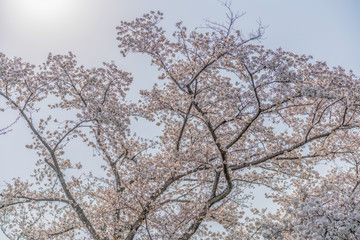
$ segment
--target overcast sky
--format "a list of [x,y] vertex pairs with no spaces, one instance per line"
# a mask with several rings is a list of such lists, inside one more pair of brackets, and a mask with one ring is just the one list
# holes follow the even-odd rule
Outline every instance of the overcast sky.
[[[10,57],[18,56],[31,63],[38,64],[45,61],[49,52],[56,54],[64,54],[70,51],[77,55],[79,63],[89,67],[98,66],[104,61],[114,60],[125,70],[133,73],[135,80],[132,94],[136,95],[137,91],[144,87],[149,88],[157,78],[156,69],[149,66],[149,59],[139,55],[122,58],[117,47],[115,28],[121,20],[131,20],[151,10],[159,10],[165,13],[163,25],[167,31],[171,32],[175,23],[181,20],[190,28],[204,24],[204,19],[223,21],[225,14],[225,10],[217,0],[86,0],[0,0],[0,51]],[[360,0],[303,0],[299,1],[281,0],[233,0],[233,10],[247,13],[239,21],[239,27],[247,31],[256,29],[259,19],[266,27],[265,38],[262,43],[268,48],[282,48],[296,53],[313,55],[315,60],[325,61],[331,66],[341,65],[347,70],[351,69],[360,74]],[[23,124],[17,123],[14,127],[14,131],[6,136],[0,136],[0,183],[13,177],[28,175],[33,167],[36,157],[34,153],[28,150],[24,150],[23,146],[31,141],[30,133]],[[0,114],[0,128],[12,120],[15,115],[8,115]],[[152,135],[148,130],[145,134]],[[0,101],[0,105],[5,102]]]

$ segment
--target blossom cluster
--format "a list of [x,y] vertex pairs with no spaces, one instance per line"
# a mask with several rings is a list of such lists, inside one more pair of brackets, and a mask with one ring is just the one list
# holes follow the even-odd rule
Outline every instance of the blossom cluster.
[[296,189],[293,197],[282,203],[283,207],[283,214],[277,220],[266,217],[258,223],[262,230],[262,234],[265,239],[338,239],[358,239],[360,235],[360,191],[359,187],[360,179],[358,175],[351,172],[339,172],[333,171],[314,186],[302,186]]

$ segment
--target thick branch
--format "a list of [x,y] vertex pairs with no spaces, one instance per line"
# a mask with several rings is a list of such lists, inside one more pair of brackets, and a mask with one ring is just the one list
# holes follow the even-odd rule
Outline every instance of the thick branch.
[[176,148],[177,152],[179,150],[182,137],[183,133],[185,129],[185,127],[187,123],[190,112],[193,105],[193,103],[191,103],[189,107],[183,122],[182,127],[180,131],[180,133],[176,144]]
[[14,206],[15,205],[28,203],[33,202],[59,202],[69,204],[69,201],[65,199],[57,198],[35,198],[23,196],[19,197],[15,197],[18,199],[23,199],[25,200],[13,202],[1,205],[0,204],[0,209],[6,208],[10,206]]
[[70,204],[86,227],[92,236],[95,240],[99,240],[101,238],[97,234],[94,228],[86,216],[84,211],[79,205],[73,196],[68,187],[63,174],[59,165],[57,159],[55,155],[55,150],[51,148],[49,144],[47,143],[36,129],[31,121],[25,113],[19,106],[19,105],[7,96],[0,92],[0,95],[12,103],[19,111],[22,116],[23,117],[34,134],[47,150],[49,153],[54,164],[50,165],[55,172],[58,178],[66,196],[68,199]]

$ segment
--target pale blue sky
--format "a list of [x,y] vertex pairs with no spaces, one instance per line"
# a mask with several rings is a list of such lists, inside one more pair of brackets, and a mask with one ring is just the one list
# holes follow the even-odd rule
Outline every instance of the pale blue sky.
[[[18,56],[31,63],[38,64],[45,61],[49,52],[56,54],[64,54],[71,51],[77,55],[79,63],[89,67],[98,66],[104,61],[114,60],[125,70],[133,73],[135,79],[133,95],[140,89],[146,87],[150,87],[157,78],[155,68],[150,67],[148,59],[139,55],[122,58],[117,47],[115,28],[121,20],[131,20],[151,10],[159,10],[165,13],[164,28],[171,32],[175,23],[181,20],[189,27],[199,26],[204,23],[203,19],[207,18],[222,21],[225,15],[225,10],[217,0],[87,0],[0,0],[0,51],[11,57]],[[356,73],[360,73],[360,0],[303,0],[299,1],[283,0],[233,0],[233,10],[247,13],[238,22],[240,28],[248,31],[257,27],[257,22],[260,18],[262,23],[268,26],[262,44],[269,48],[281,48],[300,54],[308,54],[313,55],[315,60],[327,61],[330,66],[340,65],[347,69],[353,69]],[[0,187],[4,180],[14,177],[27,175],[31,172],[36,156],[33,152],[22,148],[32,140],[26,126],[20,122],[15,125],[14,131],[7,136],[0,136]],[[11,121],[17,114],[9,115],[0,114],[0,128]],[[153,133],[147,129],[143,131],[150,137]]]
[[[171,32],[175,23],[181,20],[189,27],[195,27],[204,24],[204,19],[208,18],[220,21],[224,20],[225,10],[217,0],[133,0],[129,1],[121,0],[0,0],[0,51],[11,57],[18,56],[34,64],[39,64],[45,60],[49,52],[57,54],[64,54],[71,51],[77,55],[79,63],[91,67],[100,65],[104,61],[114,60],[125,70],[133,73],[135,79],[132,93],[135,97],[138,90],[145,87],[150,87],[156,79],[156,69],[149,66],[149,59],[139,55],[122,58],[117,47],[116,34],[115,28],[121,20],[131,20],[151,10],[159,10],[165,12],[164,28]],[[233,10],[247,13],[238,22],[240,28],[249,31],[256,28],[259,18],[267,27],[262,44],[269,48],[281,48],[300,54],[312,54],[315,60],[327,61],[330,66],[341,65],[347,69],[351,69],[360,74],[360,0],[303,0],[299,1],[281,0],[233,0]],[[17,144],[12,146],[0,145],[0,160],[5,162],[0,169],[0,181],[13,175],[18,175],[10,162],[20,163],[13,155],[11,162],[8,158],[11,151],[16,148],[19,156],[21,151],[17,148],[22,146],[17,135],[0,137],[0,144],[12,137]],[[9,120],[4,114],[0,114],[0,127]],[[27,130],[21,124],[17,124],[14,132],[22,132]],[[151,135],[147,128],[146,134]]]
[[[186,25],[197,26],[202,24],[205,17],[222,21],[225,11],[216,0],[133,0],[129,1],[119,0],[0,0],[0,51],[10,56],[21,56],[26,60],[37,63],[43,61],[49,52],[60,53],[65,53],[70,50],[77,54],[80,62],[89,66],[97,65],[104,60],[122,60],[116,47],[115,34],[115,28],[121,19],[131,19],[151,10],[162,10],[165,14],[164,26],[170,31],[175,22],[183,20]],[[263,43],[270,48],[282,47],[286,50],[313,55],[316,59],[325,60],[332,65],[339,65],[356,70],[360,68],[360,14],[360,0],[303,0],[299,1],[281,0],[233,0],[233,9],[248,13],[239,22],[239,26],[244,29],[256,28],[256,21],[260,18],[264,25],[268,25]],[[54,7],[43,2],[55,2]],[[35,7],[30,7],[23,2],[31,3]]]

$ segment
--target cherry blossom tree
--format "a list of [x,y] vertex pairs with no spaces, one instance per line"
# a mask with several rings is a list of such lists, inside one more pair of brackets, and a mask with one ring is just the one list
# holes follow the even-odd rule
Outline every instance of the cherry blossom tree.
[[[125,56],[131,53],[145,53],[159,72],[159,82],[150,90],[141,90],[141,101],[134,103],[127,100],[126,95],[132,81],[131,75],[121,70],[113,63],[104,63],[104,67],[88,69],[76,63],[75,55],[50,55],[45,63],[38,68],[17,58],[12,59],[0,54],[0,96],[7,105],[20,114],[22,123],[27,125],[33,137],[33,142],[25,146],[38,153],[38,160],[31,180],[14,179],[2,191],[0,197],[0,227],[9,239],[182,239],[244,239],[251,238],[241,227],[245,201],[248,197],[247,190],[261,185],[275,192],[283,192],[297,181],[311,179],[318,176],[315,166],[319,161],[340,159],[357,150],[357,130],[359,126],[359,77],[339,67],[331,69],[323,62],[313,62],[309,56],[301,56],[279,49],[270,51],[257,43],[263,33],[263,27],[248,35],[237,29],[236,20],[241,16],[229,10],[225,23],[207,22],[207,26],[190,31],[179,22],[170,36],[159,25],[164,16],[159,12],[152,12],[129,22],[122,21],[117,29],[120,52]],[[75,158],[69,148],[80,140],[95,157],[87,161],[102,161],[102,172],[89,172],[82,168],[81,159]],[[159,137],[154,140],[141,138],[131,127],[138,117],[153,123],[159,130]],[[207,226],[207,222],[218,222],[226,231],[214,231]]]
[[255,223],[260,226],[262,235],[266,239],[360,239],[360,203],[359,186],[360,182],[359,173],[359,162],[357,159],[354,167],[344,172],[335,169],[329,174],[315,184],[308,186],[298,186],[292,195],[276,200],[283,206],[276,215],[272,214],[263,216],[262,220]]

